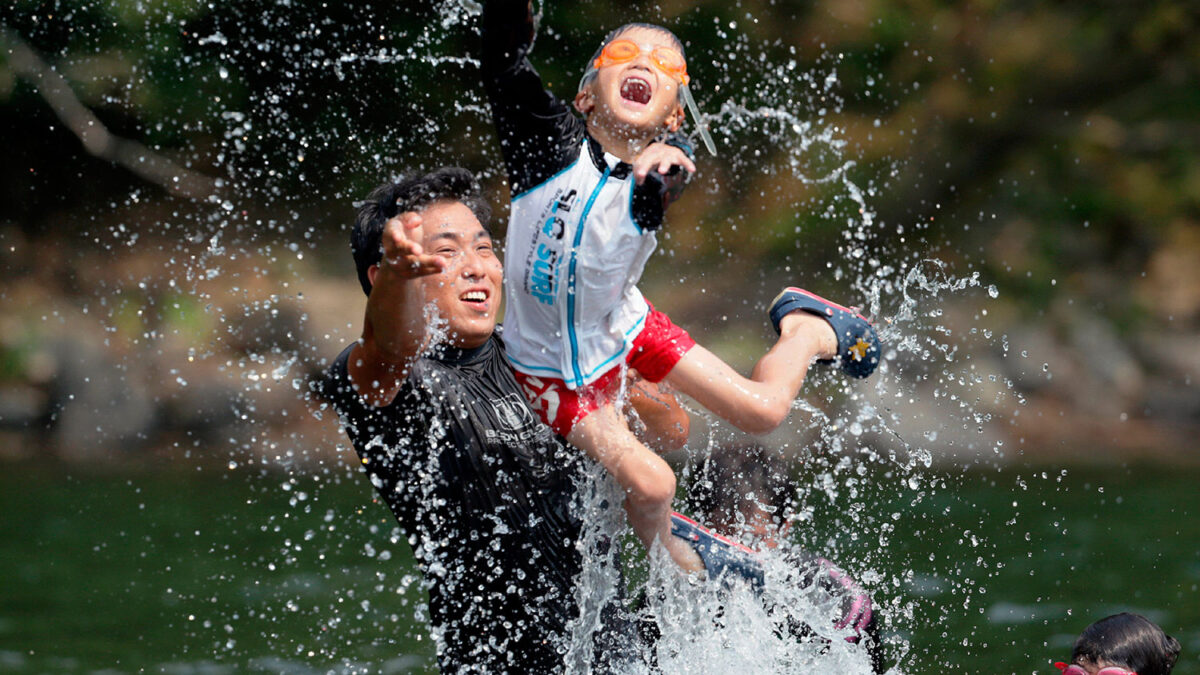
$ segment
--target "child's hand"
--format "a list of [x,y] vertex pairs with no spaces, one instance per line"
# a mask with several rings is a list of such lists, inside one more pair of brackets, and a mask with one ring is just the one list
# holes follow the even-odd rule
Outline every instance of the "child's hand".
[[695,164],[681,148],[662,142],[655,142],[646,147],[635,159],[633,163],[633,174],[638,185],[642,184],[650,171],[656,171],[663,175],[667,175],[673,166],[679,166],[693,174],[696,170]]
[[383,255],[379,264],[381,272],[385,269],[392,270],[402,278],[410,279],[440,273],[446,265],[446,260],[438,255],[425,255],[418,239],[422,238],[422,217],[416,212],[404,212],[388,221],[382,234],[381,241]]

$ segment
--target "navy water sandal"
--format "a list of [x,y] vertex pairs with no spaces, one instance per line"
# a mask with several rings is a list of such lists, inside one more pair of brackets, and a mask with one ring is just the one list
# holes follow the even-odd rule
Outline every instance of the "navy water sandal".
[[[843,637],[844,641],[864,646],[872,661],[873,672],[885,673],[878,632],[870,596],[853,579],[826,559],[802,553],[800,557],[791,559],[799,576],[790,577],[791,582],[814,594],[814,598],[825,596],[840,603],[841,612],[835,612],[833,624],[835,629],[854,633]],[[671,534],[688,542],[697,552],[704,564],[709,578],[728,590],[738,583],[746,583],[754,591],[761,594],[764,590],[765,572],[759,553],[733,540],[710,531],[684,515],[671,512]],[[780,627],[797,639],[814,640],[814,630],[785,611],[781,616]],[[768,614],[774,614],[777,607],[773,605],[768,608]],[[816,637],[818,641],[829,642],[827,638]]]
[[834,330],[838,344],[838,359],[844,372],[855,378],[865,378],[875,371],[880,361],[881,347],[875,330],[869,321],[852,309],[839,305],[800,288],[790,287],[785,289],[773,300],[769,310],[770,319],[777,333],[780,333],[780,322],[784,316],[799,309],[824,318]]
[[694,548],[704,564],[709,578],[714,580],[719,579],[726,583],[733,579],[739,579],[749,583],[752,588],[761,591],[764,583],[764,570],[756,552],[741,544],[710,531],[689,518],[673,511],[671,515],[671,534],[686,541]]

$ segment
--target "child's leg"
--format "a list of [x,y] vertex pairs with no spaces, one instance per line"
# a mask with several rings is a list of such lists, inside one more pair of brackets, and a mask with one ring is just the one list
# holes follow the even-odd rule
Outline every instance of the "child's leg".
[[697,344],[683,356],[665,378],[668,383],[690,396],[707,409],[748,433],[766,433],[778,427],[790,412],[792,402],[797,397],[810,365],[816,359],[834,357],[837,353],[837,338],[829,323],[817,315],[797,311],[780,319],[780,339],[757,363],[750,378],[746,378],[708,350]]
[[574,446],[583,450],[615,478],[626,494],[624,506],[636,535],[649,548],[657,537],[662,541],[674,561],[687,572],[704,570],[703,562],[691,547],[670,534],[670,507],[675,495],[676,479],[669,465],[636,438],[612,401],[620,370],[614,370],[583,390],[569,390],[561,380],[532,376],[514,371],[514,375],[539,418]]
[[[633,429],[637,438],[657,452],[665,452],[680,449],[687,443],[690,426],[690,418],[675,396],[658,385],[642,378],[632,367],[628,379],[628,406],[633,410],[641,424]],[[626,419],[629,420],[629,413],[626,409]]]
[[671,504],[675,494],[676,480],[673,471],[663,459],[640,442],[629,429],[628,424],[609,401],[578,420],[566,437],[571,444],[583,450],[602,465],[617,481],[627,495],[624,505],[633,531],[648,549],[656,539],[661,541],[676,564],[686,571],[703,571],[704,564],[689,543],[671,535]]

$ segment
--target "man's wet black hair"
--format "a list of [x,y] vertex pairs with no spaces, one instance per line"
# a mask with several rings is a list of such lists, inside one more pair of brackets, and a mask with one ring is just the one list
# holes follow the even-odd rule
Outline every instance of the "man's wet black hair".
[[1168,635],[1158,626],[1141,615],[1130,613],[1120,613],[1100,620],[1087,627],[1076,640],[1072,652],[1072,662],[1082,665],[1113,665],[1129,669],[1141,675],[1169,675],[1179,656],[1180,644],[1175,638]]
[[[635,22],[625,24],[614,29],[608,33],[587,63],[579,84],[578,90],[582,90],[589,82],[595,78],[597,71],[594,66],[595,62],[599,57],[604,47],[625,32],[635,28],[641,28],[664,34],[670,37],[675,46],[686,63],[687,57],[685,47],[682,41],[668,28],[655,24]],[[682,91],[677,94],[682,101]]]
[[351,235],[351,247],[360,283],[365,293],[370,295],[371,285],[367,271],[382,259],[381,238],[387,221],[403,212],[412,211],[420,212],[432,204],[448,201],[460,202],[469,208],[490,236],[491,210],[473,174],[466,169],[455,167],[444,167],[425,173],[403,178],[398,182],[389,182],[375,188],[359,206]]

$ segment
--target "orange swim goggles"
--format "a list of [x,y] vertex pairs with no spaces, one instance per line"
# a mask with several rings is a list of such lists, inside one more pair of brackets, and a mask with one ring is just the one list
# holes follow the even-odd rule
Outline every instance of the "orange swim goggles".
[[[593,64],[594,69],[599,69],[606,66],[622,64],[633,60],[643,53],[642,47],[630,39],[616,39],[605,45]],[[683,85],[687,85],[690,81],[685,60],[680,52],[668,47],[656,46],[651,51],[649,56],[652,62],[659,70],[675,79]]]

